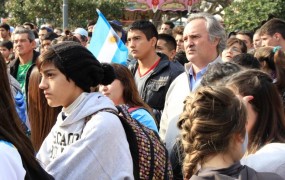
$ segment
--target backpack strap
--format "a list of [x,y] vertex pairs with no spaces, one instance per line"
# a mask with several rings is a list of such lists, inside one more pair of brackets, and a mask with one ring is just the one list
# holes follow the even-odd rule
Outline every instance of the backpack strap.
[[128,112],[131,113],[139,109],[143,108],[144,107],[136,106],[134,107],[132,107],[128,108]]
[[102,109],[93,113],[94,114],[91,114],[85,117],[85,121],[81,131],[81,135],[82,134],[85,127],[88,121],[90,121],[93,116],[100,112],[110,112],[116,115],[118,115],[118,113],[113,109],[109,108],[105,108],[103,109]]
[[85,117],[85,126],[86,124],[90,119],[91,121],[91,118],[95,115],[100,112],[110,112],[117,115],[119,114],[113,109],[109,108],[104,108],[100,110],[95,112],[92,114]]

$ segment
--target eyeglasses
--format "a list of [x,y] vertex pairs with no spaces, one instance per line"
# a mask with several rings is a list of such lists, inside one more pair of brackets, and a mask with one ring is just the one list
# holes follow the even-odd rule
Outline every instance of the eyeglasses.
[[240,49],[236,47],[228,47],[224,50],[230,51],[236,53],[242,53]]

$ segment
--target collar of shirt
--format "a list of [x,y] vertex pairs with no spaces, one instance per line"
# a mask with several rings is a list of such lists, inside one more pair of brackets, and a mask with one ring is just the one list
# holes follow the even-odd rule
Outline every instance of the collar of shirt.
[[193,66],[191,65],[189,70],[190,86],[190,90],[191,92],[197,88],[200,84],[200,82],[203,76],[207,70],[209,66],[211,66],[213,64],[221,61],[221,57],[219,55],[215,60],[211,62],[197,73],[196,74],[196,79],[194,76]]

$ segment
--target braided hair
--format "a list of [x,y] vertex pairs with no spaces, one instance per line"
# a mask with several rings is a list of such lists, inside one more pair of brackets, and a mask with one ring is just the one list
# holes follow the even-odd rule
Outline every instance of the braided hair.
[[182,141],[185,152],[185,156],[183,164],[183,176],[188,179],[199,171],[198,166],[203,164],[208,157],[221,153],[228,152],[229,144],[234,134],[245,134],[245,125],[247,116],[245,106],[241,101],[232,91],[225,87],[200,87],[193,95],[186,98],[185,103],[184,110],[179,119],[178,126],[182,131]]

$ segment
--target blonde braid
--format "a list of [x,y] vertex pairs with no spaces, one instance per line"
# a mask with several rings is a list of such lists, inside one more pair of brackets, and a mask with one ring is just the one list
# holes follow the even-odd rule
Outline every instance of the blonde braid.
[[198,165],[203,163],[204,159],[208,157],[227,150],[229,142],[233,134],[237,132],[243,134],[245,133],[246,114],[246,110],[242,102],[234,95],[232,91],[224,87],[202,87],[196,90],[196,93],[186,98],[185,103],[184,110],[179,119],[178,126],[181,130],[182,140],[185,156],[183,164],[183,171],[184,177],[188,179],[199,171]]

